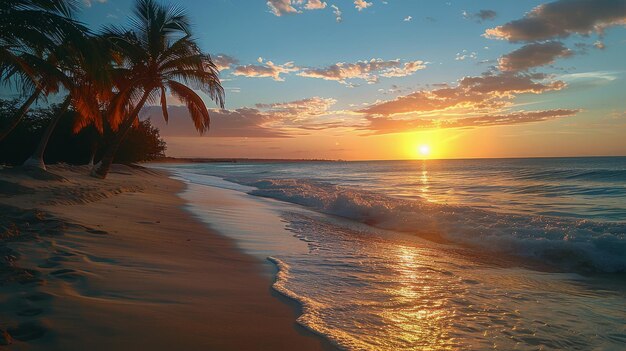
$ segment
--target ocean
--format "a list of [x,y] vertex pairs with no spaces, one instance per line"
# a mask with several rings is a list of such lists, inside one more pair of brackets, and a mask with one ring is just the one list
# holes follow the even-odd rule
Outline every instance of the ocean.
[[341,162],[256,162],[173,164],[161,165],[189,184],[183,195],[191,212],[219,232],[234,239],[240,248],[276,269],[274,289],[304,305],[297,322],[347,350],[478,350],[487,349],[518,350],[557,349],[580,350],[622,350],[626,348],[626,157],[571,158],[440,160]]

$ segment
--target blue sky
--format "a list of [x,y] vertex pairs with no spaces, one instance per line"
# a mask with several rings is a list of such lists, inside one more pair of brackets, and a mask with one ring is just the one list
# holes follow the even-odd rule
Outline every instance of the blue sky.
[[[333,0],[324,2],[307,0],[238,1],[232,0],[190,0],[174,2],[188,10],[199,45],[216,58],[228,58],[220,75],[227,92],[226,111],[211,111],[214,121],[210,134],[198,138],[185,120],[185,111],[172,100],[172,114],[181,121],[177,126],[161,124],[158,109],[146,108],[143,115],[151,116],[168,140],[170,156],[244,157],[411,158],[412,148],[428,142],[437,157],[561,156],[608,154],[626,154],[626,144],[620,138],[626,130],[626,106],[624,99],[626,71],[626,0],[486,1]],[[79,18],[96,30],[106,24],[126,25],[134,2],[126,0],[90,0]],[[540,21],[544,32],[536,33],[534,21]],[[501,84],[503,89],[486,88],[488,84]],[[474,81],[470,78],[487,77],[484,81]],[[520,88],[509,88],[515,84],[525,84]],[[209,109],[215,107],[206,99]],[[337,8],[342,13],[337,21]],[[485,138],[494,139],[485,145]]]

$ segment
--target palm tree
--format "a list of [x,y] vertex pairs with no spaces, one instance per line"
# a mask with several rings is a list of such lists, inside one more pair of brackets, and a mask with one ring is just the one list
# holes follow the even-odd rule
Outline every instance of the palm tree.
[[0,133],[0,141],[4,139],[17,125],[28,111],[30,107],[50,86],[45,87],[37,71],[38,67],[31,66],[28,57],[35,56],[44,57],[61,42],[69,36],[81,35],[87,29],[71,18],[76,8],[76,0],[1,0],[0,5],[0,82],[7,84],[14,83],[21,87],[23,94],[28,96],[10,123]]
[[57,78],[59,84],[67,91],[67,95],[59,110],[46,128],[34,153],[24,164],[24,166],[35,167],[46,169],[43,157],[48,143],[56,126],[70,106],[74,107],[76,118],[74,125],[74,132],[77,132],[92,123],[101,134],[103,130],[102,119],[100,109],[106,100],[112,98],[112,83],[110,77],[111,67],[113,60],[107,40],[100,37],[85,37],[66,42],[59,46],[51,56],[58,58],[57,70],[50,73]]
[[187,15],[180,8],[162,5],[153,0],[139,0],[136,5],[130,31],[117,28],[110,28],[106,35],[112,43],[117,54],[122,60],[115,75],[117,93],[110,103],[107,116],[110,124],[116,133],[105,152],[101,161],[93,168],[92,175],[101,178],[105,178],[120,144],[132,126],[138,122],[138,114],[147,102],[159,102],[162,107],[164,119],[168,121],[166,90],[185,104],[197,130],[202,134],[209,129],[210,119],[207,107],[201,97],[192,89],[198,89],[204,92],[222,108],[224,107],[224,91],[219,80],[219,72],[208,54],[202,52],[191,35]]

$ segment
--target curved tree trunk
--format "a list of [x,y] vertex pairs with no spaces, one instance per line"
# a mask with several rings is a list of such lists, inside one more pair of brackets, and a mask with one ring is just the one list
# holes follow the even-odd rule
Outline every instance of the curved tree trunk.
[[112,163],[119,147],[133,125],[135,120],[138,118],[138,113],[144,105],[151,92],[147,89],[141,100],[135,107],[127,119],[123,121],[110,144],[105,151],[101,160],[92,168],[91,176],[102,179],[106,178]]
[[55,116],[50,122],[43,134],[41,139],[35,151],[31,157],[24,162],[23,166],[28,167],[35,167],[47,170],[44,161],[44,156],[47,145],[58,123],[68,109],[71,102],[71,97],[68,95],[61,106],[59,112]]
[[29,110],[31,106],[39,96],[42,90],[41,88],[36,88],[32,95],[24,102],[20,108],[17,113],[11,121],[9,125],[4,128],[0,133],[0,141],[4,140],[15,128],[23,118]]

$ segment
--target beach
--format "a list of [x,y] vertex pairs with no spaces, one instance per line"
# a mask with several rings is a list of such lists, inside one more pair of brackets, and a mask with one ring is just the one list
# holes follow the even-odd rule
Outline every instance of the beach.
[[7,168],[1,170],[0,201],[4,214],[2,219],[3,257],[0,287],[1,343],[11,343],[10,350],[173,350],[228,350],[283,349],[313,350],[332,349],[330,344],[295,323],[299,313],[299,305],[271,291],[274,274],[255,258],[242,253],[231,240],[210,229],[183,209],[184,201],[177,194],[185,189],[184,183],[169,178],[166,171],[116,165],[106,181],[88,177],[88,167],[50,166],[49,171],[58,176],[52,179],[41,172],[26,173]]

